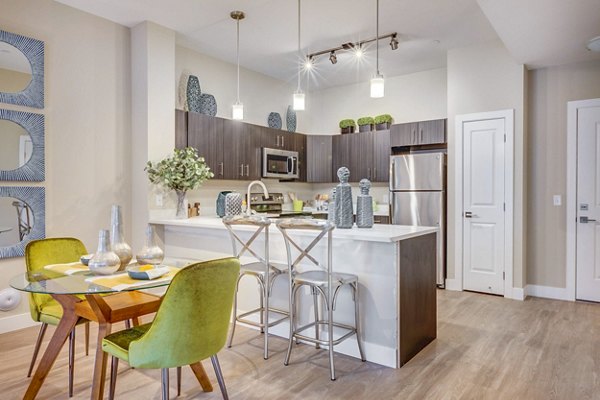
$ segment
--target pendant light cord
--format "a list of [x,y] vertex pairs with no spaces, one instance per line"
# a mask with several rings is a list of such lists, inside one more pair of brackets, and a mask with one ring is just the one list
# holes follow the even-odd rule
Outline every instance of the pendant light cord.
[[301,43],[301,0],[298,0],[298,55],[300,60],[298,66],[298,89],[297,87],[298,92],[300,92],[301,86],[301,68],[302,64]]
[[379,0],[376,0],[376,8],[377,6],[376,15],[376,68],[377,76],[381,75],[380,74],[379,69]]
[[240,102],[239,93],[240,72],[240,68],[239,47],[239,24],[240,20],[238,17],[237,22],[237,42],[236,46],[237,58],[237,104],[241,103]]

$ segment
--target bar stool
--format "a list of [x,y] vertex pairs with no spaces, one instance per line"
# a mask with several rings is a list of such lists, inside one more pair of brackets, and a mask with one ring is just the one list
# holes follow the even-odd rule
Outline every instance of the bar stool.
[[[288,365],[290,359],[293,341],[303,340],[315,344],[316,349],[321,345],[328,345],[331,381],[336,379],[334,366],[333,347],[355,334],[357,339],[359,353],[362,361],[366,361],[360,340],[358,298],[358,276],[351,274],[332,272],[332,232],[335,226],[329,221],[300,219],[280,220],[276,225],[283,235],[287,253],[290,290],[290,334],[287,353],[283,364]],[[355,322],[354,326],[333,322],[333,316],[339,291],[345,284],[351,288],[355,307]],[[313,295],[314,309],[314,322],[297,328],[296,305],[297,307],[296,296],[299,288],[305,285],[309,286]],[[302,230],[314,231],[319,234],[304,248],[290,237],[289,230]],[[325,266],[309,254],[321,240],[326,237],[327,241],[327,262]],[[298,266],[305,257],[321,269],[302,272],[298,271]],[[327,311],[327,320],[319,319],[318,301],[318,294],[321,295]],[[334,340],[333,327],[345,329],[346,333]],[[327,340],[320,339],[319,332],[321,326],[327,326]],[[301,333],[311,327],[315,327],[315,336],[311,337]],[[300,252],[298,256],[292,263],[292,246]]]
[[[247,252],[257,261],[242,264],[236,284],[232,320],[232,327],[227,346],[231,348],[237,321],[259,328],[264,335],[264,360],[268,359],[268,329],[280,323],[289,317],[288,311],[270,307],[269,300],[275,278],[280,275],[287,273],[287,266],[282,264],[269,263],[269,228],[271,221],[265,217],[253,216],[224,217],[223,222],[231,235],[234,256],[239,258]],[[237,298],[240,280],[245,276],[252,276],[258,281],[260,306],[250,311],[237,315]],[[264,257],[262,257],[252,249],[252,245],[264,230]],[[244,240],[234,231],[234,227],[244,226],[255,229],[248,240]],[[252,321],[247,317],[259,313],[259,322]],[[270,322],[269,317],[271,313],[283,317]],[[237,252],[237,246],[241,244],[241,249]]]

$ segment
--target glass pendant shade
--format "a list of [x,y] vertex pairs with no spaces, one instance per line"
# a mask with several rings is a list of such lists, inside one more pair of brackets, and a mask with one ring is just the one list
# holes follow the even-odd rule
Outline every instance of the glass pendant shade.
[[297,91],[293,94],[293,109],[297,111],[300,111],[305,110],[305,95],[301,90]]
[[243,104],[238,102],[232,105],[232,119],[237,120],[243,120],[244,118],[244,111]]
[[383,75],[377,75],[371,79],[370,84],[370,97],[373,98],[380,98],[384,97],[384,80]]

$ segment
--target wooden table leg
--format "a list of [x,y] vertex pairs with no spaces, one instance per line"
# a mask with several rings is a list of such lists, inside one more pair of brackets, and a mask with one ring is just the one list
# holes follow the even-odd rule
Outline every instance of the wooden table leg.
[[102,349],[102,342],[103,338],[111,333],[111,324],[103,322],[99,324],[98,340],[96,350],[94,367],[92,387],[91,399],[97,399],[99,400],[103,398],[104,385],[106,377],[107,354]]
[[211,383],[201,362],[200,362],[189,365],[201,386],[204,392],[212,392],[213,388]]
[[63,307],[63,315],[48,345],[25,394],[23,400],[35,399],[43,383],[54,363],[59,353],[71,332],[75,326],[79,318],[74,311],[73,304],[81,300],[69,295],[52,295]]

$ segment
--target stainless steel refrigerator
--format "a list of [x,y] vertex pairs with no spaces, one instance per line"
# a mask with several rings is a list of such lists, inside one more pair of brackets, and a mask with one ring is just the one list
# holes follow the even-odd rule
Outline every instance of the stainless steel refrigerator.
[[439,226],[437,264],[437,286],[444,286],[446,261],[446,154],[441,152],[433,152],[429,153],[415,153],[390,157],[390,210],[392,224],[400,225]]

